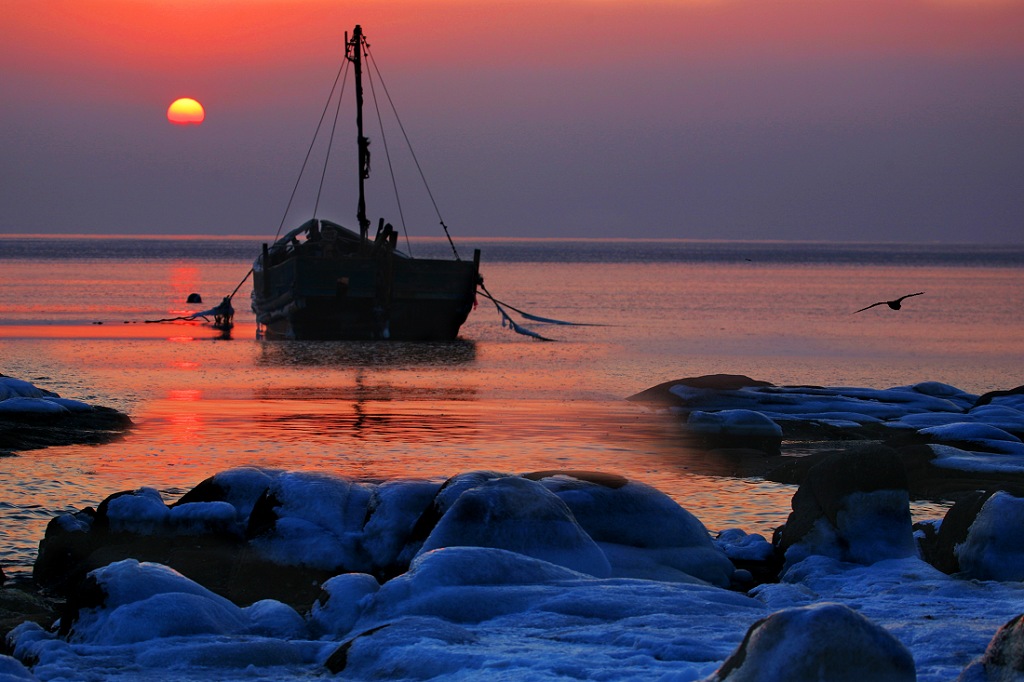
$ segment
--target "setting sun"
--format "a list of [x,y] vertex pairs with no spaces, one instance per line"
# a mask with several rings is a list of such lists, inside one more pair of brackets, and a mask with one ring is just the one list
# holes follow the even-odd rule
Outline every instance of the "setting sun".
[[172,123],[180,125],[199,125],[205,120],[205,112],[203,107],[197,100],[190,98],[178,98],[169,107],[167,111],[167,118]]

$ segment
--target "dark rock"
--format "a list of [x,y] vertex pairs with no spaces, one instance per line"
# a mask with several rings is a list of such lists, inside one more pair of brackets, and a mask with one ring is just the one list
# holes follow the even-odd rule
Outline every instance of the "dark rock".
[[40,542],[33,570],[33,578],[41,586],[62,593],[83,580],[87,571],[85,561],[97,548],[97,536],[90,533],[96,513],[93,508],[89,507],[71,514],[64,514],[51,519]]
[[544,470],[523,474],[523,478],[531,480],[537,481],[556,476],[564,476],[612,489],[620,489],[628,483],[628,479],[622,476],[600,472],[576,470]]
[[921,543],[922,558],[936,568],[947,574],[954,574],[961,570],[955,550],[956,546],[963,543],[967,538],[969,530],[986,501],[997,491],[993,490],[978,490],[961,494],[958,500],[947,512],[936,534],[932,538],[925,532],[925,541]]
[[684,385],[692,388],[703,389],[710,391],[733,391],[748,387],[769,387],[774,385],[768,382],[761,381],[742,375],[716,374],[686,378],[665,382],[628,397],[627,400],[638,402],[649,402],[670,405],[680,404],[681,399],[671,392],[671,388],[677,385]]
[[706,682],[816,682],[823,679],[832,682],[913,682],[916,678],[916,668],[911,654],[906,647],[884,629],[842,604],[826,603],[812,606],[782,610],[754,623],[737,649]]
[[27,413],[15,415],[6,412],[0,419],[0,451],[10,453],[56,446],[79,444],[102,444],[119,440],[133,424],[128,416],[111,408],[96,405],[90,412],[70,412],[58,414],[47,414]]
[[366,638],[370,637],[381,630],[390,626],[390,624],[383,624],[359,633],[343,642],[328,658],[325,663],[325,667],[333,674],[337,674],[344,671],[348,663],[348,654],[354,643],[360,638]]
[[247,539],[251,539],[269,532],[274,528],[279,517],[277,510],[281,505],[281,501],[277,497],[274,492],[268,489],[263,492],[256,502],[249,517],[245,534]]
[[[226,557],[232,560],[231,566],[215,572],[191,573],[181,572],[202,585],[240,605],[248,605],[264,599],[274,599],[290,606],[300,612],[305,612],[320,594],[322,584],[335,575],[336,571],[297,565],[283,565],[266,559],[250,549],[242,548]],[[200,551],[196,556],[197,561],[203,559]]]
[[[804,544],[808,553],[824,552],[841,560],[865,563],[912,554],[915,550],[912,537],[907,476],[896,452],[884,446],[873,445],[850,449],[827,456],[810,468],[792,500],[792,511],[785,525],[777,535],[779,548],[784,554],[797,544]],[[851,499],[854,494],[874,494],[877,501],[869,506],[864,499]]]
[[1018,615],[999,628],[980,659],[968,666],[958,679],[958,682],[1018,682],[1024,678],[1024,615]]
[[1024,499],[1003,491],[995,491],[984,503],[967,530],[966,540],[952,548],[959,565],[958,576],[967,579],[1012,582],[1024,581],[1024,566],[1019,559],[1024,553],[1024,538],[1020,531],[1020,519],[1024,511]]
[[61,636],[66,637],[70,634],[75,623],[79,619],[80,610],[100,607],[104,604],[107,597],[106,591],[93,576],[86,576],[67,597],[67,601],[60,620],[60,626],[58,631]]
[[989,404],[996,398],[1007,396],[1024,394],[1024,385],[1012,389],[991,391],[980,396],[974,403],[974,407],[978,407]]
[[44,596],[30,580],[22,580],[14,578],[0,588],[0,654],[10,655],[7,645],[7,634],[15,627],[23,622],[34,622],[48,629],[58,617],[62,602],[56,599]]

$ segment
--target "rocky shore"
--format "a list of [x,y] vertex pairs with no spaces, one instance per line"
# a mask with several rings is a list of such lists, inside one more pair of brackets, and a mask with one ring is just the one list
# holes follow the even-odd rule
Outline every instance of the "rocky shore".
[[0,456],[11,456],[17,452],[62,445],[81,444],[100,444],[118,440],[133,424],[127,415],[108,407],[88,404],[80,401],[63,398],[56,393],[39,388],[29,382],[0,374]]
[[[1024,397],[1020,388],[977,397],[935,382],[884,390],[775,386],[744,377],[716,376],[672,381],[632,398],[655,406],[680,423],[681,435],[721,456],[749,459],[771,479],[798,483],[791,510],[770,539],[733,528],[712,537],[697,517],[655,488],[611,473],[586,471],[466,472],[445,480],[364,480],[328,473],[242,468],[217,473],[169,504],[151,487],[115,492],[96,507],[54,517],[41,542],[31,585],[23,581],[0,589],[0,608],[8,665],[35,676],[118,678],[127,662],[148,675],[170,664],[182,679],[241,679],[257,672],[284,680],[343,673],[346,679],[421,679],[502,671],[534,679],[675,677],[710,681],[839,679],[952,680],[1016,679],[1024,674],[1024,487]],[[920,495],[956,496],[944,518],[913,523],[909,501]]]
[[668,381],[627,398],[663,411],[677,422],[680,439],[708,451],[710,455],[736,462],[737,475],[762,477],[779,483],[800,484],[811,467],[831,454],[860,444],[884,444],[893,449],[905,469],[912,499],[956,499],[962,493],[980,489],[996,489],[1024,493],[1024,386],[977,395],[935,381],[908,386],[880,389],[852,387],[780,386],[741,375],[713,375]]

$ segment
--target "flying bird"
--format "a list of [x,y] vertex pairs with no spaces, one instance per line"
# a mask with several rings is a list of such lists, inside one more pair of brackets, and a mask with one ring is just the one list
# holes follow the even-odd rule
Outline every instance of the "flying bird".
[[903,300],[907,298],[924,294],[926,292],[918,292],[902,296],[894,300],[877,302],[856,311],[852,314],[855,314],[880,305],[887,305],[890,309],[895,310],[901,309]]

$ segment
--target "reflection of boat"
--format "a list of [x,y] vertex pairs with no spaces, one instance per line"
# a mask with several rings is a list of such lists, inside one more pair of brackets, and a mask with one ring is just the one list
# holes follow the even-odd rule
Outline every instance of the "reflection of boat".
[[263,343],[255,362],[260,365],[283,367],[295,367],[358,368],[376,366],[395,369],[414,367],[438,367],[442,368],[470,364],[476,360],[476,344],[471,340],[457,339],[452,342],[413,343],[397,342],[385,345],[371,342],[342,343],[300,342],[285,344]]
[[330,221],[313,218],[269,245],[265,244],[253,267],[252,307],[259,326],[258,331],[263,337],[317,340],[379,340],[446,341],[455,339],[473,306],[479,277],[479,249],[470,261],[433,259],[416,259],[397,251],[397,232],[381,218],[375,238],[370,238],[364,195],[364,181],[369,175],[369,141],[362,133],[362,62],[367,53],[360,25],[355,27],[351,41],[346,38],[346,58],[353,64],[356,94],[359,195],[357,210],[358,234]]

